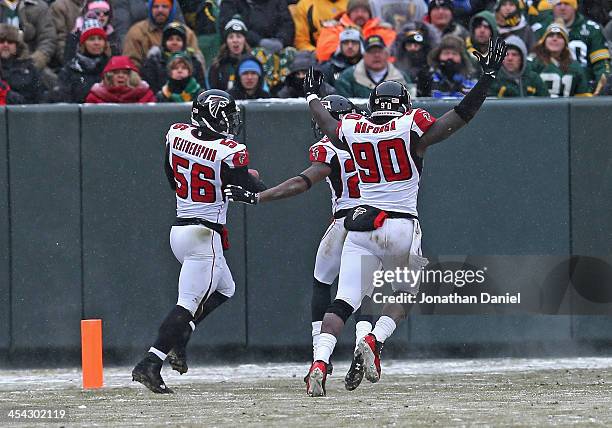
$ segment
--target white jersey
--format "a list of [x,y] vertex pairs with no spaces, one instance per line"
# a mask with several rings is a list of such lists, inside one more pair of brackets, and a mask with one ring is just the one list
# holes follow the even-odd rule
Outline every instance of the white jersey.
[[410,132],[414,131],[421,137],[436,120],[423,109],[414,109],[400,117],[395,118],[383,125],[376,125],[363,116],[356,114],[348,114],[343,117],[338,128],[338,137],[347,143],[359,172],[361,203],[384,210],[407,213],[417,216],[417,202],[420,174],[420,168],[416,162],[414,151],[410,139]]
[[359,178],[351,155],[347,151],[339,149],[333,145],[326,136],[318,142],[312,145],[309,150],[309,157],[311,162],[320,162],[328,164],[332,170],[326,180],[330,188],[332,204],[332,212],[335,213],[340,210],[353,208],[359,204],[360,193],[359,188]]
[[228,201],[224,200],[222,189],[222,165],[226,164],[230,168],[248,166],[248,154],[246,146],[230,139],[202,140],[194,136],[192,132],[198,129],[191,125],[178,123],[171,126],[166,136],[166,143],[169,147],[169,160],[173,170],[176,183],[177,218],[200,218],[214,223],[225,224]]

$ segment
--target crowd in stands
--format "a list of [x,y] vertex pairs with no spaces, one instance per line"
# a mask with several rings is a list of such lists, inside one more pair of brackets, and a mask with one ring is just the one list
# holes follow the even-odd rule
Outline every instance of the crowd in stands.
[[2,0],[0,7],[0,104],[189,102],[203,90],[213,88],[229,91],[236,99],[283,98],[303,97],[303,80],[309,67],[319,68],[325,76],[324,93],[366,98],[374,86],[385,79],[405,83],[414,97],[462,98],[479,79],[476,54],[486,55],[490,37],[504,36],[509,52],[489,95],[495,97],[558,97],[612,95],[610,48],[612,44],[612,0],[109,0]]

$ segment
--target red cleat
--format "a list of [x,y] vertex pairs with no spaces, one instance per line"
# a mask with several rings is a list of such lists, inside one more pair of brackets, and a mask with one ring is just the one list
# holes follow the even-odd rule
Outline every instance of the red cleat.
[[326,395],[325,385],[327,374],[327,364],[320,360],[314,362],[311,366],[306,380],[307,392],[308,395],[313,397],[324,396]]
[[382,343],[377,341],[375,336],[371,333],[360,340],[355,353],[355,357],[361,357],[364,366],[365,376],[370,382],[375,383],[379,381],[381,375],[380,354],[382,347]]

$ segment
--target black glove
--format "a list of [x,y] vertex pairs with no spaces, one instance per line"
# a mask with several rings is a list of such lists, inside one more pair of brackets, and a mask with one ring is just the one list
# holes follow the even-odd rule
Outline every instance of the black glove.
[[476,56],[483,70],[484,74],[495,78],[497,72],[501,67],[507,51],[507,46],[503,38],[499,37],[494,41],[492,37],[489,41],[489,45],[486,57],[476,50],[472,52],[474,56]]
[[247,190],[239,186],[232,185],[228,185],[224,190],[225,197],[229,200],[235,202],[240,202],[248,204],[254,205],[258,203],[258,194]]
[[314,67],[310,67],[306,74],[304,81],[304,93],[306,97],[313,94],[318,96],[320,88],[323,83],[323,74],[319,70],[315,70]]

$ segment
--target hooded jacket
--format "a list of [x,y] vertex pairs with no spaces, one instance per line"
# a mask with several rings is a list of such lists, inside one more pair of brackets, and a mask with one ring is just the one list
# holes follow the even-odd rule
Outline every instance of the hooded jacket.
[[[145,81],[140,80],[139,84],[135,87],[123,86],[107,86],[104,81],[94,84],[86,98],[85,103],[138,103],[155,102],[156,98]],[[105,67],[102,73],[104,75],[110,72],[123,69],[130,70],[131,73],[138,73],[137,68],[124,56],[116,56],[111,58]]]
[[260,74],[259,78],[258,85],[254,94],[249,96],[246,91],[242,85],[241,81],[240,76],[236,75],[235,79],[235,83],[233,87],[229,92],[236,100],[256,99],[263,98],[270,98],[270,93],[266,90],[264,88],[265,77],[263,68],[257,59],[253,56],[246,56],[241,59],[237,66],[236,70],[239,70],[241,64],[248,60],[252,60],[258,65],[260,70]]
[[492,31],[492,38],[495,39],[499,33],[497,24],[495,16],[492,12],[484,10],[478,13],[471,18],[469,24],[469,37],[466,38],[466,48],[469,54],[473,57],[472,53],[476,50],[484,54],[488,48],[488,43],[483,44],[479,46],[474,40],[474,35],[475,23],[481,19],[485,20],[490,26]]
[[[396,59],[394,65],[403,72],[407,73],[413,82],[417,82],[429,68],[427,57],[432,47],[438,45],[440,41],[435,38],[435,33],[431,28],[431,24],[426,24],[422,23],[407,23],[399,32],[393,47],[393,52]],[[423,36],[422,50],[417,53],[409,53],[404,49],[404,45],[414,31],[420,32]]]
[[[347,27],[359,28],[349,17],[347,13],[343,13],[339,18],[338,24],[324,27],[320,30],[320,34],[316,46],[316,57],[319,62],[327,61],[335,52],[340,42],[340,35]],[[390,24],[384,23],[378,18],[370,18],[360,30],[362,37],[364,40],[373,35],[379,35],[384,41],[386,46],[390,47],[393,43],[396,37],[396,33],[393,29]]]
[[[305,96],[303,89],[303,82],[298,81],[296,77],[296,73],[301,70],[307,70],[311,67],[316,67],[316,61],[313,56],[313,53],[309,51],[302,51],[297,53],[289,67],[289,73],[286,78],[282,87],[277,93],[277,97],[282,98],[297,98]],[[321,96],[327,96],[335,93],[335,89],[326,82],[323,82],[321,89]]]
[[505,40],[508,47],[514,47],[520,51],[522,58],[522,66],[520,71],[516,73],[509,73],[503,65],[496,78],[492,83],[489,90],[489,95],[499,97],[508,97],[549,96],[548,89],[538,74],[527,67],[527,47],[521,38],[517,36],[510,36]]
[[[154,46],[160,46],[162,41],[163,27],[168,23],[173,22],[177,8],[178,0],[173,0],[171,10],[167,21],[161,27],[155,24],[152,17],[152,10],[153,0],[148,0],[147,6],[148,18],[138,22],[131,27],[125,37],[123,49],[123,55],[130,57],[137,67],[141,67],[150,49]],[[199,50],[197,38],[194,32],[186,26],[187,40],[187,47],[192,49],[196,54],[203,58],[201,51]]]

